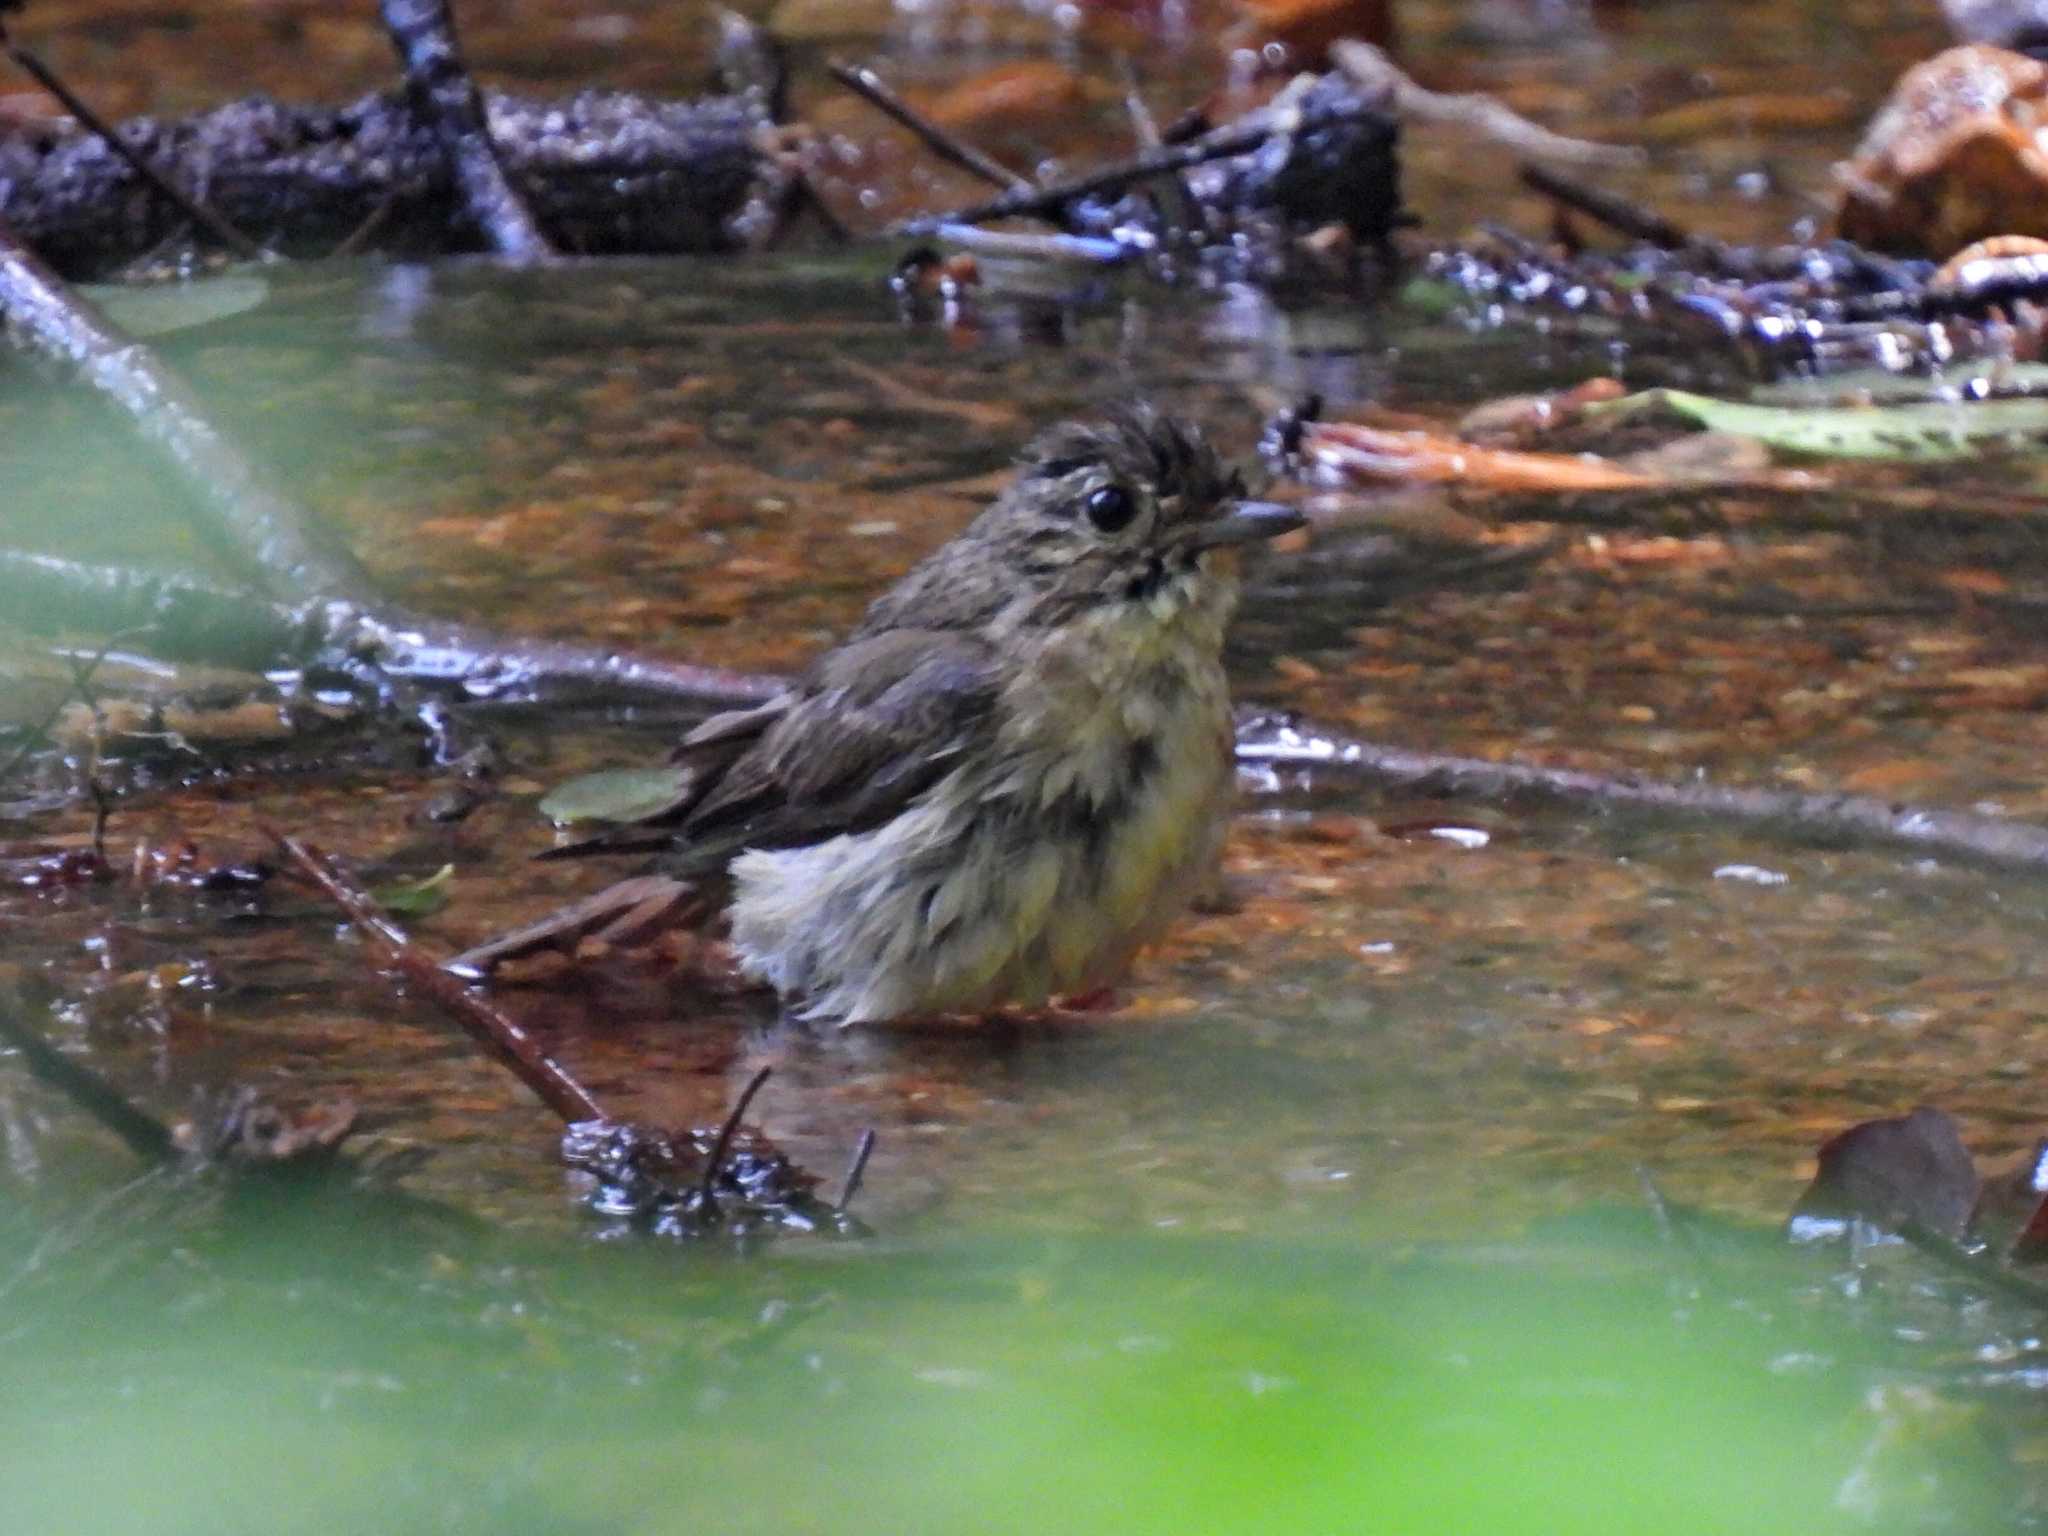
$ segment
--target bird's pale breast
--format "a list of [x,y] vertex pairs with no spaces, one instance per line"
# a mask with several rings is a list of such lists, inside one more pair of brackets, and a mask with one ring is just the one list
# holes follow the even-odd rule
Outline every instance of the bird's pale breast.
[[733,863],[732,939],[745,968],[781,990],[803,996],[807,1016],[851,1022],[1020,1005],[1102,985],[1177,915],[1213,869],[1232,783],[1227,687],[1218,656],[1232,588],[1214,578],[1182,584],[1150,606],[1116,605],[1053,631],[1012,636],[994,751],[963,763],[908,809],[880,828],[800,849],[747,852]]

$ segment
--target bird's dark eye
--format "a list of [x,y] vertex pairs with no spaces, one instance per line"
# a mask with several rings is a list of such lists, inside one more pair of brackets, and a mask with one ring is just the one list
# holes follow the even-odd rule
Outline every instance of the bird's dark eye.
[[1121,486],[1111,485],[1094,490],[1086,499],[1085,510],[1091,522],[1102,532],[1112,533],[1126,526],[1136,514],[1136,504],[1129,492]]

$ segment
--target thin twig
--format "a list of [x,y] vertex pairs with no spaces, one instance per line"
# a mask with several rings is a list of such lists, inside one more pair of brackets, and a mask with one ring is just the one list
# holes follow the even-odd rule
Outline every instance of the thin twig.
[[373,897],[314,846],[288,835],[276,839],[287,860],[314,882],[349,918],[407,984],[447,1014],[567,1123],[608,1120],[602,1105],[534,1040],[524,1027],[485,998],[446,972],[379,909]]
[[[1157,151],[1169,143],[1143,97],[1137,71],[1128,55],[1119,50],[1115,57],[1119,78],[1125,93],[1125,105],[1135,142],[1141,151]],[[1177,173],[1161,180],[1161,211],[1168,229],[1187,229],[1194,226],[1194,196],[1183,175]]]
[[95,653],[81,663],[74,658],[67,658],[72,674],[71,690],[61,695],[42,721],[32,730],[23,744],[0,769],[0,782],[7,780],[19,769],[40,742],[47,742],[50,731],[75,696],[90,705],[94,702],[87,691],[93,675],[118,645],[146,631],[138,628],[110,635]]
[[1481,94],[1448,95],[1427,90],[1398,68],[1382,50],[1359,39],[1340,39],[1330,46],[1329,55],[1338,68],[1361,86],[1386,92],[1400,118],[1458,126],[1505,146],[1524,157],[1579,165],[1620,168],[1644,165],[1649,157],[1642,148],[1607,144],[1560,135],[1525,118],[1492,97]]
[[1647,1166],[1639,1164],[1636,1169],[1639,1185],[1656,1221],[1660,1236],[1668,1247],[1682,1249],[1694,1270],[1686,1281],[1696,1295],[1712,1277],[1712,1266],[1690,1222],[1689,1214],[1681,1212],[1667,1199]]
[[971,224],[941,223],[929,231],[934,238],[972,253],[993,258],[1100,266],[1118,265],[1135,254],[1133,248],[1108,238],[1053,232],[990,230]]
[[863,1181],[867,1167],[877,1141],[877,1134],[871,1126],[863,1132],[849,1165],[835,1209],[842,1215],[846,1214]]
[[15,42],[0,19],[0,46],[11,60],[61,103],[66,111],[123,159],[147,184],[244,258],[254,260],[277,260],[223,216],[194,199],[165,174],[157,169],[30,51]]
[[94,860],[103,867],[106,862],[106,832],[112,812],[112,798],[99,773],[99,753],[96,739],[93,767],[87,778],[87,789],[95,807],[91,831],[91,846]]
[[337,245],[323,258],[330,261],[349,258],[359,254],[388,220],[395,205],[395,199],[388,195],[378,201],[367,216]]
[[1124,93],[1126,111],[1137,143],[1141,149],[1150,150],[1162,147],[1165,141],[1157,122],[1143,98],[1137,73],[1128,55],[1120,50],[1115,54],[1115,63]]
[[665,698],[694,705],[759,703],[777,694],[785,685],[782,679],[690,664],[610,647],[508,636],[456,622],[369,609],[339,609],[344,632],[366,647],[380,672],[422,685],[456,689],[470,699],[507,703],[534,701],[562,691]]
[[1147,151],[1118,163],[1058,182],[1023,187],[969,208],[915,218],[892,227],[892,234],[924,236],[949,223],[977,223],[1009,216],[1053,216],[1066,204],[1084,196],[1118,190],[1141,181],[1253,150],[1283,132],[1305,132],[1348,119],[1350,112],[1303,114],[1298,124],[1273,120],[1236,124],[1184,144]]
[[1683,252],[1690,258],[1719,272],[1730,268],[1727,249],[1718,242],[1700,238],[1652,208],[1628,200],[1602,188],[1595,187],[1540,164],[1526,161],[1518,169],[1519,178],[1528,187],[1629,237],[1668,251]]
[[915,135],[940,158],[1007,192],[1034,192],[1036,183],[1004,166],[970,144],[959,139],[899,98],[873,70],[833,61],[826,66],[833,78]]
[[820,195],[809,173],[799,171],[793,180],[785,214],[774,235],[766,244],[772,249],[779,245],[782,237],[801,212],[808,211],[817,219],[830,242],[836,245],[851,244],[855,238],[851,229]]
[[707,1158],[699,1191],[700,1203],[707,1205],[714,1199],[716,1178],[723,1167],[741,1120],[754,1098],[772,1074],[772,1067],[763,1066],[742,1091],[720,1129]]

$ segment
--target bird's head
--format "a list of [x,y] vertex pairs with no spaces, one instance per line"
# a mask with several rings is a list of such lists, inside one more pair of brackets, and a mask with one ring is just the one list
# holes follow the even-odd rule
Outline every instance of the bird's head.
[[1098,419],[1064,423],[1041,434],[1023,453],[1017,478],[971,525],[870,610],[869,627],[908,623],[979,626],[1005,611],[1026,625],[1058,624],[1080,612],[1117,605],[1164,616],[1192,600],[1234,592],[1229,551],[1300,527],[1304,520],[1293,508],[1249,499],[1241,475],[1226,466],[1199,430],[1144,403],[1120,407]]
[[968,532],[998,544],[1020,578],[1074,600],[1147,602],[1172,587],[1196,584],[1213,569],[1215,554],[1301,527],[1303,518],[1291,507],[1248,499],[1241,475],[1225,465],[1197,427],[1145,405],[1132,405],[1097,420],[1062,424],[1043,433],[1026,449],[1017,480]]

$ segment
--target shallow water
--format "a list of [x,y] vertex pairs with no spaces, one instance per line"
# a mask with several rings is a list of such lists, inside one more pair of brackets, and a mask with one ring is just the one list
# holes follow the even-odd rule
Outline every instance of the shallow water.
[[[1995,1529],[2034,1518],[2039,1410],[1984,1378],[2033,1359],[2029,1322],[1890,1282],[1870,1301],[1769,1242],[1824,1137],[1857,1119],[1939,1102],[1985,1158],[2024,1151],[2040,1127],[2040,882],[1883,852],[1810,849],[1748,831],[1386,797],[1348,785],[1250,782],[1228,858],[1230,909],[1188,920],[1106,1012],[993,1030],[810,1032],[779,1023],[770,1004],[624,959],[582,981],[504,994],[616,1113],[663,1123],[711,1123],[760,1065],[778,1068],[753,1118],[828,1179],[865,1126],[882,1138],[860,1207],[878,1236],[739,1257],[611,1233],[555,1163],[552,1122],[423,1007],[393,994],[312,898],[0,892],[6,963],[57,988],[49,1031],[168,1115],[232,1082],[357,1099],[375,1146],[433,1150],[398,1196],[149,1183],[45,1089],[0,1072],[10,1262],[0,1267],[9,1529],[1109,1529]],[[1738,388],[1739,358],[1386,309],[1082,285],[1062,303],[988,296],[969,328],[901,318],[881,251],[505,273],[481,263],[280,272],[261,308],[163,341],[237,439],[338,520],[390,588],[422,609],[762,671],[793,667],[975,510],[1022,439],[1057,416],[1141,390],[1194,412],[1242,449],[1267,411],[1306,389],[1450,420],[1475,401],[1606,372]],[[1239,695],[1410,745],[1803,784],[2045,816],[2039,639],[1989,612],[1903,601],[2039,570],[2031,534],[1889,537],[1887,526],[1630,533],[1392,501],[1255,570],[1233,665]],[[116,808],[112,834],[246,850],[280,823],[383,873],[456,868],[453,903],[414,930],[450,950],[594,885],[591,870],[525,862],[549,841],[533,801],[568,774],[658,754],[673,719],[505,712],[489,717],[512,759],[505,793],[453,829],[417,820],[427,776],[326,770],[154,792]],[[149,515],[163,491],[91,407],[14,376],[0,390],[6,544],[204,568],[207,557]],[[1859,11],[1769,82],[1840,65],[1844,128],[1703,147],[1657,188],[1732,235],[1780,231],[1920,29]],[[1472,84],[1515,78],[1569,111],[1628,90],[1704,21],[1727,22],[1736,87],[1800,40],[1779,8],[1665,6],[1531,49],[1471,50]],[[1735,1224],[1712,1261],[1658,1233],[1637,1180]],[[1481,583],[1430,577],[1443,562],[1553,536],[1547,559]],[[1712,181],[1768,162],[1791,190],[1730,208]],[[83,836],[75,806],[11,825],[9,836]],[[1450,59],[1451,20],[1429,11],[1419,47]]]

